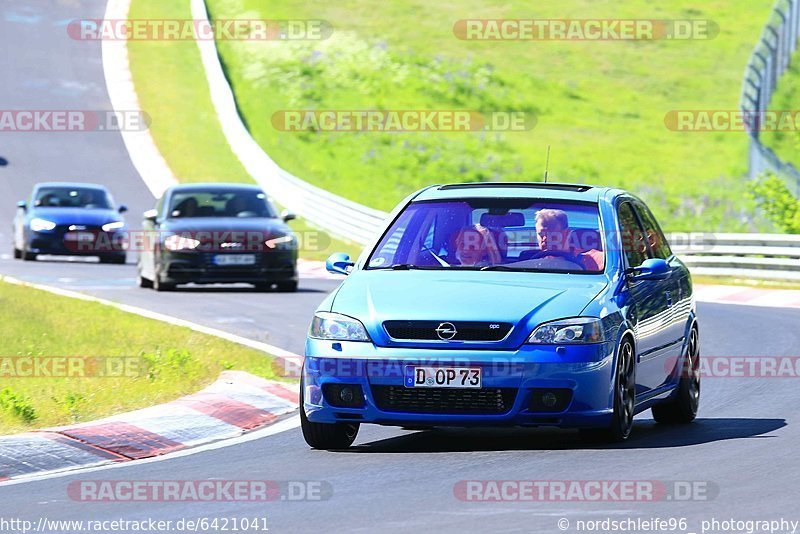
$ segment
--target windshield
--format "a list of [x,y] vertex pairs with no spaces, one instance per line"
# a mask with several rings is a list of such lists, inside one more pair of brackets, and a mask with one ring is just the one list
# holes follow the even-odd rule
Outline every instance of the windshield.
[[38,189],[34,203],[34,207],[62,207],[89,208],[110,209],[111,202],[106,192],[102,189],[83,187],[47,187]]
[[369,258],[366,269],[452,269],[590,273],[602,273],[605,263],[597,204],[560,202],[535,199],[508,199],[496,198],[414,202],[408,206],[393,223]]
[[276,214],[267,197],[263,192],[252,190],[217,190],[209,191],[200,189],[176,192],[172,197],[169,213],[169,218],[210,217],[230,217],[249,218],[262,217],[275,218]]

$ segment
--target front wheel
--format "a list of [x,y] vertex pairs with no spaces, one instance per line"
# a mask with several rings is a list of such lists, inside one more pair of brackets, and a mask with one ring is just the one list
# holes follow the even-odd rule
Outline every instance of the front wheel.
[[696,417],[699,405],[700,387],[699,344],[697,328],[692,328],[688,341],[686,353],[683,360],[681,377],[675,395],[667,400],[652,407],[652,412],[654,420],[659,423],[672,424],[684,424],[692,422]]
[[301,429],[305,440],[308,445],[315,449],[324,449],[328,450],[337,449],[346,449],[353,443],[358,433],[360,426],[358,423],[335,423],[331,424],[310,422],[307,418],[304,407],[304,387],[301,382],[300,405]]
[[591,441],[597,441],[611,443],[626,441],[632,432],[635,404],[635,359],[633,345],[629,338],[625,338],[620,346],[617,359],[614,387],[614,401],[612,421],[609,427],[597,429],[582,429],[582,434]]
[[22,256],[22,252],[21,250],[14,247],[13,251],[13,255],[14,259],[20,259]]

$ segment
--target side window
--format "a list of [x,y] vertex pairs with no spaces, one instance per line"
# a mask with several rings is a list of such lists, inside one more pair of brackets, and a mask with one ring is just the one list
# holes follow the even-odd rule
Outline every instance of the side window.
[[647,248],[644,233],[630,203],[625,201],[618,208],[618,215],[620,226],[621,235],[620,235],[623,251],[627,260],[628,267],[637,267],[648,257],[647,252]]
[[671,251],[664,235],[654,217],[648,208],[643,203],[636,203],[635,208],[642,222],[653,257],[667,260],[666,259],[671,255]]

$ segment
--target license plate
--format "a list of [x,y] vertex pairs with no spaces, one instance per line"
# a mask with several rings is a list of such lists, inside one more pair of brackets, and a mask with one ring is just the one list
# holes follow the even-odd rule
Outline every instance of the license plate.
[[89,232],[66,232],[63,238],[65,241],[84,242],[89,242],[94,241],[95,237],[93,233]]
[[478,389],[482,387],[482,368],[450,367],[429,367],[405,366],[405,377],[404,386],[412,388],[473,388]]
[[253,254],[226,254],[222,255],[214,255],[214,263],[217,265],[235,265],[239,266],[244,265],[254,265],[256,262],[256,256]]

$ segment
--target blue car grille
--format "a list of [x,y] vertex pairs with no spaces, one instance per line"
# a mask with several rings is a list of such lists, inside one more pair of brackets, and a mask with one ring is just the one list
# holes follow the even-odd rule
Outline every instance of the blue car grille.
[[508,412],[513,406],[518,390],[514,388],[450,389],[438,388],[407,388],[403,386],[372,385],[371,389],[377,406],[380,410],[390,412],[453,414],[500,414]]
[[[445,323],[455,326],[456,334],[448,339],[454,341],[495,342],[504,339],[513,326],[509,323],[471,322],[462,322],[454,321]],[[439,340],[444,338],[440,337],[436,330],[444,323],[441,321],[385,321],[383,325],[388,335],[392,338],[398,340]]]

